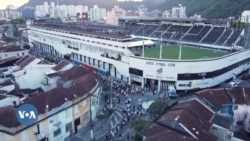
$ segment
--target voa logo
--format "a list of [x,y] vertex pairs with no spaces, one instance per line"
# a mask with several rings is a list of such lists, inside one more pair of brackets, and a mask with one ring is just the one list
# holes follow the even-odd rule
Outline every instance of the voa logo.
[[36,107],[30,104],[24,104],[22,105],[17,109],[16,116],[19,123],[23,125],[28,125],[26,126],[33,124],[37,121],[38,117],[38,115],[39,115]]

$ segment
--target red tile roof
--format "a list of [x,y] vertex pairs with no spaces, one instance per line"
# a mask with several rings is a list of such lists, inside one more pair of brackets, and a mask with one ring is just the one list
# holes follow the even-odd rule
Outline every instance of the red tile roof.
[[232,90],[216,89],[204,90],[197,93],[200,96],[213,105],[217,110],[221,109],[222,105],[227,104],[232,104],[232,98],[235,98],[235,104],[250,104],[250,88],[244,88],[245,92],[245,94],[244,95],[243,91],[244,93],[243,88],[233,88]]
[[11,52],[20,51],[27,50],[25,49],[24,49],[18,46],[7,46],[5,47],[0,47],[0,51],[1,53],[6,52]]
[[8,96],[4,95],[1,95],[0,93],[0,100],[4,99]]
[[74,99],[75,95],[78,97],[81,97],[85,95],[88,96],[87,94],[97,83],[98,82],[94,80],[97,78],[95,74],[89,72],[89,73],[82,76],[81,76],[73,81],[72,87],[68,88],[65,88],[62,86],[55,88],[47,92],[37,94],[32,97],[25,102],[35,105],[38,109],[39,113],[44,113],[45,111],[46,105],[49,105],[49,110],[51,110],[55,108],[60,106],[66,102],[65,99],[70,100]]
[[[91,90],[96,86],[97,82],[97,78],[96,74],[78,67],[78,68],[74,67],[73,70],[74,71],[70,70],[63,73],[67,79],[74,79],[72,82],[72,86],[69,88],[65,88],[62,86],[57,87],[47,92],[43,92],[36,94],[32,95],[27,99],[23,102],[25,103],[29,103],[33,105],[37,108],[39,113],[45,113],[47,104],[49,108],[49,111],[55,108],[60,106],[69,100],[69,101],[74,99],[76,97],[81,97],[81,98],[90,96],[87,93]],[[0,108],[0,124],[6,127],[16,127],[20,125],[18,123],[17,125],[15,113],[16,109],[14,108]],[[20,95],[23,92],[20,90],[16,90],[16,89],[10,93],[15,93]],[[22,90],[25,92],[29,92],[29,90]],[[7,122],[5,122],[6,118],[9,118]]]
[[177,131],[173,130],[170,129],[155,123],[152,123],[148,126],[147,126],[145,130],[148,135],[145,140],[146,141],[169,141],[195,141],[197,140],[188,135],[183,134]]
[[22,68],[26,67],[27,65],[36,59],[36,57],[32,56],[31,56],[28,58],[22,62],[21,62],[19,66]]
[[63,60],[57,64],[53,69],[53,70],[58,71],[69,64],[70,64],[70,62],[65,60]]
[[[181,103],[180,103],[174,106],[158,118],[156,122],[158,124],[160,124],[167,127],[164,129],[162,128],[161,130],[167,133],[169,129],[177,131],[184,135],[188,134],[191,136],[190,132],[196,137],[200,140],[205,141],[217,140],[217,138],[209,132],[209,130],[211,126],[210,119],[212,118],[213,114],[213,113],[196,100],[190,100],[192,101],[188,101]],[[183,140],[177,137],[180,135],[172,136],[172,132],[169,132],[168,138],[165,139],[170,140]],[[154,140],[155,133],[156,132],[152,131],[152,136],[154,136],[149,138]],[[147,133],[151,134],[151,132]],[[175,126],[172,125],[175,124]],[[193,139],[195,139],[194,136]]]
[[0,124],[3,125],[3,126],[8,128],[15,127],[19,126],[21,124],[17,121],[16,116],[16,109],[14,107],[8,106],[9,107],[4,107],[0,108]]
[[14,56],[4,59],[0,60],[0,64],[4,64],[5,63],[14,61],[18,60],[18,57]]
[[227,93],[225,93],[224,89],[211,89],[207,90],[204,90],[200,92],[197,93],[197,94],[205,99],[210,103],[218,110],[221,108],[222,104],[232,104],[232,101],[230,97]]
[[20,65],[20,63],[21,63],[30,57],[30,55],[27,55],[21,58],[17,61],[16,60],[16,65]]
[[57,74],[65,81],[73,80],[82,76],[86,74],[90,73],[90,71],[81,67],[77,66],[73,66],[71,69],[61,72],[55,73]]
[[0,83],[0,87],[3,87],[8,86],[14,84],[12,81],[8,80],[2,83]]

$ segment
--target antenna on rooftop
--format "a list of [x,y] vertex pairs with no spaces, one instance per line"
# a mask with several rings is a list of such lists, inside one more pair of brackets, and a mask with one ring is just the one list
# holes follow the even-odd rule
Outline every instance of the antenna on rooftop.
[[46,105],[45,112],[46,113],[48,113],[49,109],[49,105]]

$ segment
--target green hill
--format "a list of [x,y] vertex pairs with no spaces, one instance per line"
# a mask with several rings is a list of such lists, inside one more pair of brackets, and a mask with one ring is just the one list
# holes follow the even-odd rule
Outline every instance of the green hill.
[[223,18],[231,16],[238,16],[245,10],[250,10],[250,0],[153,0],[145,0],[142,2],[117,2],[117,0],[105,0],[107,1],[101,0],[55,0],[29,0],[29,2],[24,5],[30,6],[34,6],[38,4],[42,4],[44,1],[48,1],[49,2],[53,1],[60,4],[79,4],[86,5],[90,7],[91,7],[96,4],[109,10],[115,5],[119,5],[121,7],[128,10],[132,10],[136,9],[136,6],[141,5],[145,5],[149,10],[158,9],[162,10],[171,9],[172,6],[176,6],[179,4],[181,4],[187,7],[187,15],[190,16],[196,13],[196,14],[200,14],[204,17],[209,18],[216,18],[223,17]]

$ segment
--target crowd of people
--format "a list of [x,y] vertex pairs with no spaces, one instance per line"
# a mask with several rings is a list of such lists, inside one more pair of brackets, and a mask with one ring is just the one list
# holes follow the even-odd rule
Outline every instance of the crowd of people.
[[[132,99],[133,95],[139,94],[144,95],[144,91],[141,88],[127,84],[119,80],[111,80],[107,78],[105,79],[102,78],[102,82],[103,82],[108,85],[112,86],[113,97],[114,96],[115,96],[117,100],[116,103],[112,103],[113,106],[109,108],[117,109],[116,108],[117,103],[118,104],[122,104],[124,108],[123,110],[122,108],[122,117],[121,119],[117,124],[112,127],[114,128],[110,128],[109,132],[106,136],[106,140],[104,141],[109,141],[113,138],[115,138],[117,140],[121,140],[122,136],[123,136],[120,132],[122,128],[126,126],[131,119],[141,118],[145,113],[145,112],[143,109],[142,104],[132,104]],[[112,97],[106,97],[105,102],[106,100],[107,105],[110,104],[111,100],[108,100]],[[131,136],[127,135],[127,137],[123,137],[123,139],[126,138],[129,140],[131,139],[133,140]],[[125,97],[125,100],[121,101],[122,97]],[[104,107],[105,111],[107,108],[106,104]],[[111,85],[110,81],[112,81],[112,85]]]

